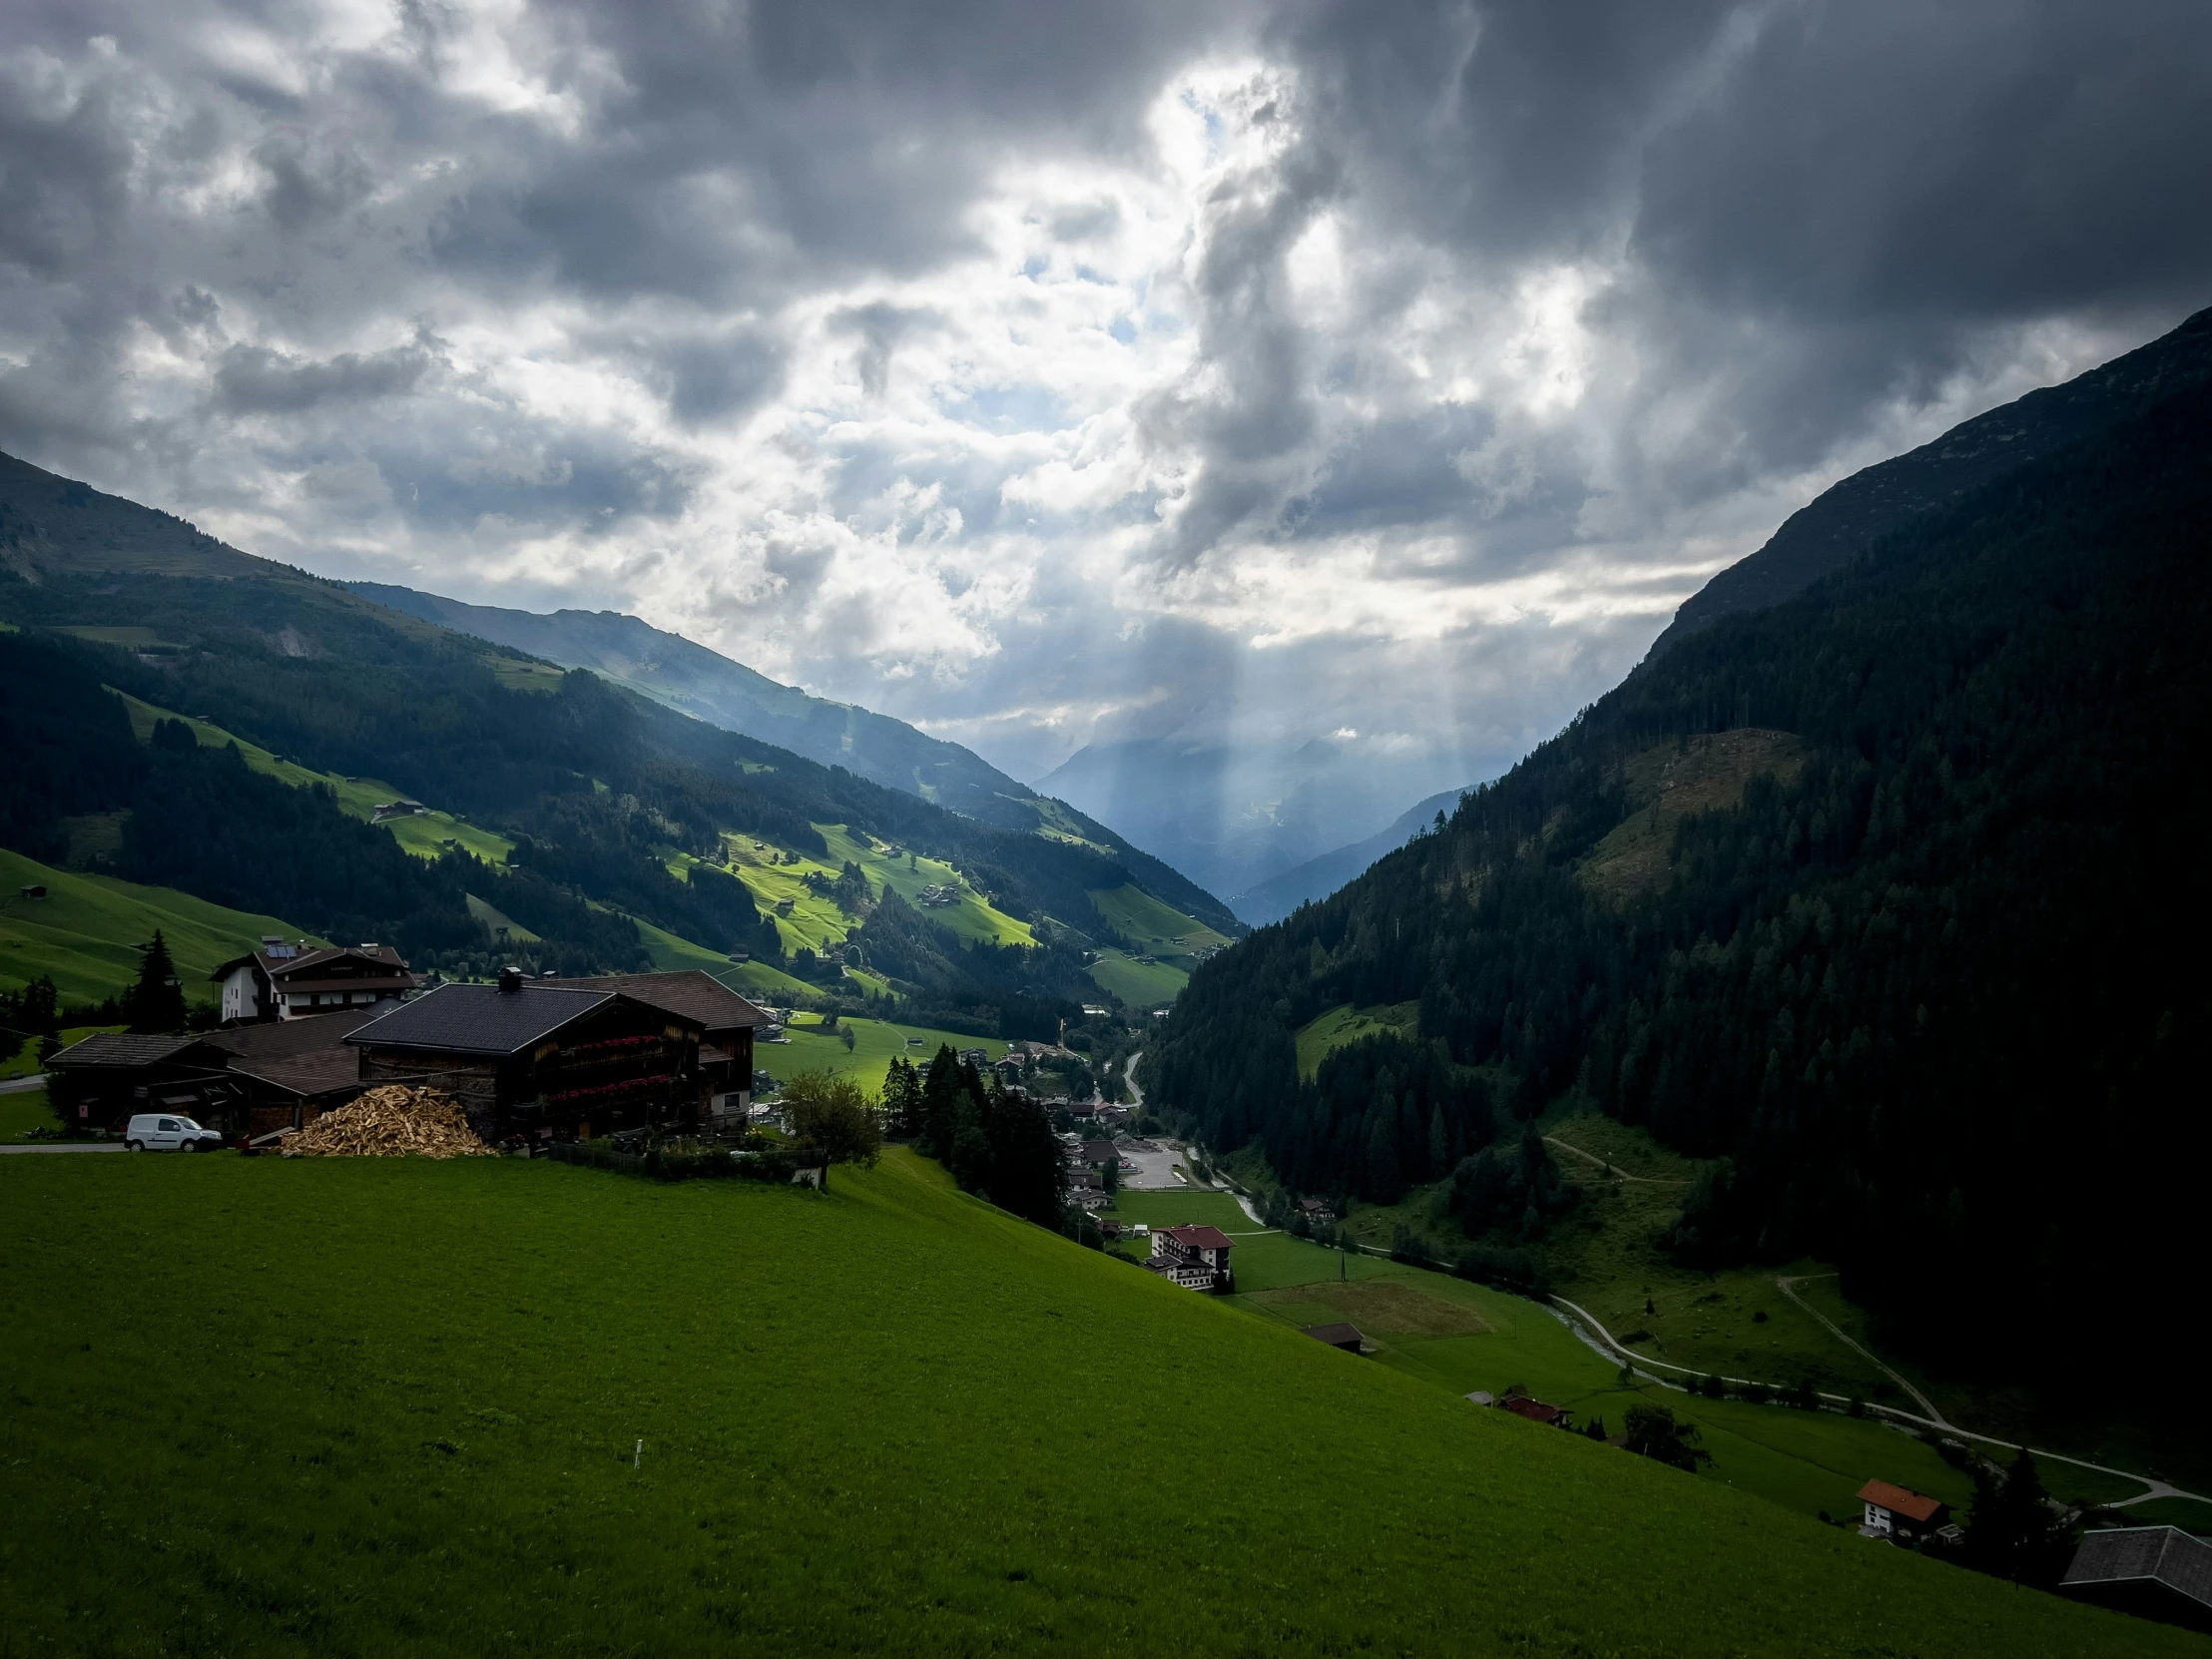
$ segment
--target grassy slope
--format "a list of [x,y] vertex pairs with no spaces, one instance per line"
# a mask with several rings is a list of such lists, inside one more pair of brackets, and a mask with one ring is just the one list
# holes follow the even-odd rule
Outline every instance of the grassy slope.
[[1171,1002],[1189,982],[1189,972],[1182,967],[1163,961],[1141,962],[1116,949],[1104,949],[1088,969],[1089,977],[1102,989],[1130,1007],[1143,1009]]
[[[162,709],[125,694],[117,693],[129,710],[134,732],[142,743],[149,740],[157,719],[183,720],[203,746],[218,748],[236,744],[249,767],[298,789],[319,783],[332,789],[342,811],[365,822],[373,822],[375,806],[399,799],[402,792],[375,779],[349,778],[310,770],[250,743],[209,722]],[[463,823],[446,812],[434,811],[386,821],[386,826],[405,849],[425,858],[435,858],[450,841],[488,861],[504,863],[515,845],[509,837]]]
[[1301,1076],[1310,1078],[1317,1074],[1321,1060],[1334,1049],[1389,1028],[1411,1033],[1416,1021],[1417,1005],[1410,1003],[1365,1008],[1356,1008],[1348,1003],[1326,1011],[1300,1029],[1295,1038]]
[[59,1128],[48,1093],[43,1089],[0,1094],[0,1145],[26,1142],[33,1128]]
[[[0,986],[19,987],[43,973],[51,976],[65,1001],[97,999],[127,989],[137,976],[140,945],[161,929],[179,967],[188,999],[213,1002],[219,992],[207,977],[220,962],[254,948],[265,933],[298,939],[302,931],[279,918],[231,910],[172,889],[138,884],[108,876],[57,870],[17,853],[0,851]],[[47,898],[31,901],[17,896],[22,885],[45,884]]]
[[[764,911],[773,914],[787,951],[803,946],[818,950],[842,942],[858,921],[805,885],[810,871],[834,878],[846,859],[860,863],[872,892],[878,894],[887,886],[917,905],[922,888],[932,884],[961,886],[959,902],[923,911],[963,939],[1028,945],[1036,943],[1031,926],[996,909],[962,883],[952,864],[919,855],[910,870],[903,855],[894,857],[879,844],[834,826],[818,826],[830,849],[827,860],[748,835],[731,834],[727,839],[732,869],[751,888]],[[686,854],[671,854],[671,868],[683,869],[692,861]],[[793,905],[790,915],[775,914],[778,902],[789,899]]]
[[[934,1171],[895,1151],[874,1174],[838,1173],[829,1194],[718,1183],[672,1188],[544,1163],[14,1158],[1,1161],[0,1346],[0,1629],[79,1651],[281,1653],[984,1652],[1710,1654],[2202,1654],[2202,1640],[2011,1588],[1807,1522],[1725,1487],[1460,1402],[1415,1377],[1315,1346],[1274,1320],[1186,1294],[951,1193]],[[1203,1543],[1157,1573],[1098,1543],[1113,1515],[1186,1526]],[[146,1295],[193,1241],[193,1295]]]
[[[934,1056],[940,1045],[948,1044],[955,1049],[981,1048],[994,1060],[1006,1055],[1008,1043],[913,1025],[896,1025],[872,1019],[852,1018],[840,1020],[839,1025],[852,1031],[855,1042],[848,1052],[840,1036],[823,1030],[819,1015],[799,1014],[787,1029],[790,1044],[756,1044],[755,1064],[783,1080],[801,1071],[826,1071],[835,1074],[852,1073],[871,1093],[879,1090],[890,1058],[902,1054],[917,1062]],[[921,1039],[918,1044],[908,1045],[909,1036]]]
[[[1730,1400],[1694,1398],[1646,1383],[1622,1384],[1615,1365],[1579,1341],[1556,1315],[1520,1297],[1374,1257],[1343,1255],[1280,1233],[1261,1234],[1230,1197],[1211,1193],[1130,1193],[1119,1198],[1114,1216],[1155,1226],[1210,1222],[1236,1237],[1237,1303],[1296,1327],[1348,1321],[1361,1329],[1382,1362],[1457,1397],[1478,1388],[1497,1394],[1513,1383],[1619,1431],[1627,1407],[1639,1399],[1662,1402],[1696,1423],[1715,1460],[1705,1477],[1756,1494],[1807,1516],[1852,1514],[1858,1488],[1875,1475],[1964,1506],[1971,1497],[1970,1479],[1943,1461],[1933,1446],[1873,1420]],[[2108,1500],[2142,1490],[2139,1485],[2046,1463],[2045,1478],[2060,1495]],[[1463,1311],[1469,1328],[1453,1330],[1452,1309]],[[1427,1317],[1401,1318],[1427,1303]],[[1379,1298],[1375,1285],[1399,1288]]]

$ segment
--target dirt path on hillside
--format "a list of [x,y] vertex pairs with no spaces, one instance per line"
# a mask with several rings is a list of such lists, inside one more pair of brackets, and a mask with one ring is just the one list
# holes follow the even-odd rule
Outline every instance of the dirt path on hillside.
[[[1661,1385],[1689,1391],[1686,1383],[1653,1375],[1662,1370],[1693,1381],[1707,1374],[1635,1353],[1620,1343],[1586,1310],[1554,1293],[1549,1302],[1555,1310],[1563,1310],[1570,1329],[1588,1345],[1628,1364],[1640,1375]],[[2144,1484],[2147,1490],[2103,1506],[2117,1509],[2163,1497],[2180,1497],[2210,1503],[2212,1499],[2139,1471],[2120,1469],[2041,1448],[2028,1448],[2038,1460],[2060,1463]],[[1962,1428],[1936,1415],[1929,1416],[1868,1402],[1864,1407],[1870,1417],[1887,1418],[1992,1446],[2011,1447],[2019,1442]],[[1841,1405],[1849,1403],[1847,1396],[1820,1391],[1819,1398]],[[1723,1382],[1737,1387],[1759,1380],[1722,1376]],[[1839,1337],[1863,1355],[1865,1351],[1837,1331]],[[1926,1398],[1899,1380],[1918,1401]],[[1780,1393],[1788,1391],[1767,1381],[1766,1385]]]
[[1690,1185],[1687,1178],[1659,1178],[1631,1175],[1617,1168],[1610,1159],[1590,1152],[1552,1135],[1544,1135],[1543,1139],[1546,1143],[1604,1168],[1607,1173],[1619,1180],[1641,1184],[1662,1185]]
[[1795,1287],[1811,1279],[1839,1277],[1832,1273],[1792,1278],[1778,1277],[1775,1282],[1778,1290],[1799,1309],[1814,1319],[1842,1343],[1878,1369],[1921,1406],[1931,1421],[1947,1430],[1954,1428],[1931,1399],[1906,1379],[1859,1344],[1797,1294]]

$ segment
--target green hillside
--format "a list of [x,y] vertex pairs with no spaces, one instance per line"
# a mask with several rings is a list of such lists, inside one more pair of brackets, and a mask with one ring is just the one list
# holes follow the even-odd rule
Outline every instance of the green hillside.
[[1093,981],[1129,1006],[1144,1007],[1172,1001],[1189,981],[1191,970],[1206,956],[1230,943],[1228,936],[1164,902],[1132,883],[1117,888],[1092,890],[1088,895],[1101,920],[1129,941],[1131,948],[1103,948],[1088,970]]
[[[155,724],[162,719],[182,720],[202,746],[219,749],[236,745],[250,769],[299,789],[320,784],[331,789],[341,810],[364,822],[375,822],[377,806],[398,801],[404,792],[371,778],[348,778],[312,770],[240,738],[209,721],[171,712],[119,691],[130,718],[132,730],[141,743],[150,741]],[[511,838],[458,821],[452,814],[431,808],[421,813],[386,819],[384,825],[407,851],[432,860],[449,847],[459,846],[492,863],[504,863],[515,848]],[[73,630],[82,637],[88,630]]]
[[[308,934],[280,918],[232,910],[167,888],[142,885],[103,875],[72,873],[0,848],[0,986],[18,988],[43,974],[51,977],[64,1001],[96,1001],[129,988],[137,973],[141,946],[160,928],[181,971],[188,999],[213,1003],[218,992],[207,976],[223,961],[257,947],[265,933],[296,939]],[[19,897],[22,886],[43,884],[48,892],[43,900]]]
[[[950,1192],[936,1172],[895,1150],[873,1174],[837,1170],[829,1194],[716,1183],[670,1188],[550,1163],[64,1159],[0,1160],[0,1312],[11,1338],[0,1350],[0,1625],[26,1650],[264,1653],[1062,1652],[1725,1655],[2204,1653],[2202,1639],[2063,1603],[1827,1528],[1726,1486],[1468,1404],[1398,1369],[1322,1349],[1276,1319],[1189,1295]],[[192,1238],[194,1296],[144,1295]]]

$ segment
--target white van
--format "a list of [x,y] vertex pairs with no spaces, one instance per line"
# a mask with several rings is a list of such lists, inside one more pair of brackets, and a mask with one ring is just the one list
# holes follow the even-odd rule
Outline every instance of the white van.
[[130,1119],[124,1138],[129,1151],[213,1151],[221,1148],[224,1143],[223,1136],[218,1132],[204,1128],[191,1118],[178,1114],[137,1114]]

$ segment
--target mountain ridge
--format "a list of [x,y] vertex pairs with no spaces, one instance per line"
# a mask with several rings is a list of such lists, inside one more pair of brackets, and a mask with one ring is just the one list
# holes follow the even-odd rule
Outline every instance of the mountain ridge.
[[1379,858],[1400,846],[1427,826],[1439,811],[1448,816],[1460,799],[1480,786],[1472,785],[1439,792],[1416,803],[1382,831],[1316,856],[1227,900],[1240,919],[1257,928],[1291,914],[1300,904],[1325,897],[1359,875]]
[[2212,306],[2191,314],[2167,334],[2057,385],[2042,387],[1954,426],[1927,444],[1863,469],[1832,486],[1787,519],[1762,548],[1714,576],[1680,608],[1647,654],[1650,659],[1720,617],[1777,605],[1842,566],[1866,545],[2046,454],[2102,431],[2152,401],[2212,378]]

